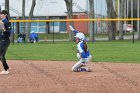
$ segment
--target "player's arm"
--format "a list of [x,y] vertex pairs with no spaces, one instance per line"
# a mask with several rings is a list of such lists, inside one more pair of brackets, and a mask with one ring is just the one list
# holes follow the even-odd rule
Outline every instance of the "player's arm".
[[0,30],[4,30],[4,24],[1,20],[0,23]]
[[4,37],[8,38],[9,36],[10,38],[12,28],[11,25],[11,23],[10,22],[6,22],[5,24],[4,22],[4,33],[3,31]]
[[12,30],[11,23],[9,22],[5,22],[7,23],[4,23],[5,30],[7,31]]
[[75,34],[79,33],[79,31],[74,29],[70,24],[69,26],[70,30],[74,32]]

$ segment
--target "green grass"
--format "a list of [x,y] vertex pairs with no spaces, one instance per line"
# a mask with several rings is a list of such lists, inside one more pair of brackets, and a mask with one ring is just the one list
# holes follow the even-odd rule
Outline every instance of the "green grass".
[[138,41],[133,44],[132,41],[109,41],[111,42],[107,41],[109,42],[96,42],[98,43],[94,44],[94,48],[92,49],[94,49],[92,53],[93,53],[95,59],[94,60],[94,61],[111,62],[121,62],[140,63],[140,56],[139,58],[140,52],[140,42],[138,42]]
[[[52,43],[48,43],[42,42],[44,43],[29,44],[31,43],[22,44],[24,43],[19,44],[15,43],[14,46],[12,43],[10,46],[7,52],[7,56],[6,54],[7,59],[13,59],[30,60],[54,60],[75,61],[77,60],[76,55],[76,43],[72,42],[61,42],[53,44]],[[94,43],[91,43],[90,41],[89,45],[90,51],[93,56],[94,57],[92,61],[97,62],[121,62],[140,63],[140,42],[138,41],[136,41],[133,45],[132,41],[98,41]]]

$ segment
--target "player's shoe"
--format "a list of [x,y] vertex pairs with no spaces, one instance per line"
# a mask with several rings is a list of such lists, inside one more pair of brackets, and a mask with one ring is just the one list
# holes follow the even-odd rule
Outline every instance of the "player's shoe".
[[93,72],[92,71],[90,68],[86,67],[83,67],[82,66],[81,71],[89,72]]
[[0,75],[8,75],[9,73],[8,69],[7,71],[4,70],[0,72]]
[[88,72],[92,72],[92,69],[88,68],[86,68],[87,73]]

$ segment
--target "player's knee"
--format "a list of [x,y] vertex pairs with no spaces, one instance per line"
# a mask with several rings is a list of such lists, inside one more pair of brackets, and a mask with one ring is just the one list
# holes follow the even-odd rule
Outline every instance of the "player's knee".
[[72,69],[73,72],[76,72],[77,69],[74,67]]
[[75,70],[75,68],[73,66],[72,69],[73,73]]
[[91,61],[92,60],[92,56],[90,55],[89,57],[85,59],[85,63],[87,63]]
[[80,72],[78,68],[72,68],[72,71],[75,72]]

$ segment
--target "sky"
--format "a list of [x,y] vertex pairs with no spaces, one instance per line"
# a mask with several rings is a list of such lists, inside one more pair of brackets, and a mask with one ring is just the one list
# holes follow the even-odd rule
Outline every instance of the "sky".
[[[94,8],[95,14],[104,15],[106,16],[107,15],[106,11],[107,12],[106,4],[106,0],[94,0]],[[76,3],[75,6],[84,10],[85,8],[82,7],[84,6],[79,3]],[[2,6],[2,2],[0,2],[1,7]],[[44,0],[40,0],[40,2],[42,1]],[[20,9],[17,10],[21,10],[21,6]],[[29,11],[30,10],[26,11],[29,12]],[[78,0],[73,0],[76,1]],[[3,1],[5,0],[1,0]],[[47,1],[49,0],[45,0]],[[76,7],[75,9],[77,9]],[[61,10],[63,10],[62,8]],[[19,0],[19,1],[20,1],[21,0]],[[28,0],[26,0],[26,1],[27,1]],[[53,0],[51,0],[51,1],[52,1]],[[54,1],[55,1],[56,0],[54,0]],[[37,4],[38,4],[38,3],[37,2]],[[62,5],[62,4],[61,3],[61,5]],[[43,6],[42,5],[42,7],[43,7]],[[49,10],[49,12],[50,12],[50,11]]]
[[107,4],[106,6],[106,0],[94,0],[94,4],[95,2],[94,7],[95,14],[107,15],[107,6],[106,8]]

